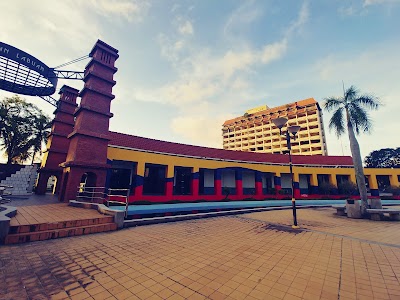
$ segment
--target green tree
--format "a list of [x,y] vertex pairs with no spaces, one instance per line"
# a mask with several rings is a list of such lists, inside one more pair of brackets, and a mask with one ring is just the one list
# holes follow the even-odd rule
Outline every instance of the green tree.
[[400,168],[400,147],[399,147],[395,149],[391,148],[386,148],[378,150],[372,151],[369,155],[365,157],[364,161],[366,167],[375,168]]
[[40,114],[36,115],[33,119],[32,121],[33,125],[32,130],[33,128],[32,136],[29,142],[31,144],[33,152],[32,155],[32,165],[34,162],[34,160],[37,153],[38,153],[42,154],[42,150],[43,144],[47,144],[48,136],[50,132],[51,124],[52,124],[48,117],[45,115],[40,111]]
[[9,164],[13,162],[23,162],[32,157],[41,149],[42,141],[44,140],[43,136],[46,135],[47,125],[42,125],[50,123],[48,118],[39,108],[32,104],[28,103],[23,99],[16,95],[16,96],[5,98],[0,103],[0,145],[7,156],[7,163]]
[[367,111],[369,109],[375,110],[379,108],[380,103],[378,98],[369,94],[361,95],[356,87],[352,86],[344,91],[343,97],[332,97],[326,98],[324,106],[327,111],[333,113],[329,123],[330,130],[333,129],[338,137],[344,134],[347,130],[349,138],[352,156],[358,188],[362,202],[361,209],[362,213],[365,217],[368,206],[367,192],[361,156],[359,145],[356,136],[362,132],[370,132],[372,125],[372,123]]

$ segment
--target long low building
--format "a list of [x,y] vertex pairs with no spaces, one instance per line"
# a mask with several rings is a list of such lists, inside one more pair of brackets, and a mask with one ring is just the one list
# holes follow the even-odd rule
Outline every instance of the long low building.
[[[154,202],[164,202],[174,200],[186,201],[203,200],[215,201],[224,199],[229,193],[229,199],[238,200],[249,198],[264,199],[271,195],[289,193],[291,189],[291,183],[288,155],[245,152],[219,149],[188,145],[157,140],[114,132],[110,132],[110,139],[108,147],[107,157],[112,167],[108,175],[107,187],[115,189],[130,189],[130,202],[143,200]],[[349,181],[355,183],[355,174],[351,156],[315,156],[297,155],[292,157],[293,163],[295,197],[320,194],[319,187],[326,182],[337,189],[331,192],[338,195],[338,187],[344,182]],[[400,169],[377,169],[365,168],[365,174],[368,180],[371,195],[375,196],[379,195],[378,181],[394,186],[399,186]]]
[[[74,200],[84,187],[100,193],[110,188],[130,190],[129,202],[141,201],[164,202],[175,200],[188,201],[202,200],[217,201],[226,198],[236,200],[249,198],[262,199],[278,194],[287,193],[291,191],[291,181],[288,155],[236,151],[186,145],[123,134],[109,131],[109,121],[113,115],[110,110],[112,100],[116,97],[111,93],[116,82],[113,78],[117,70],[115,63],[119,56],[118,50],[99,40],[94,46],[89,55],[91,59],[84,71],[84,88],[80,91],[64,85],[61,89],[46,150],[41,165],[35,191],[39,194],[45,194],[51,175],[57,178],[54,192],[58,193],[60,201]],[[293,158],[295,195],[317,195],[328,186],[330,193],[338,194],[347,181],[355,183],[355,175],[351,157],[294,155]],[[371,195],[379,195],[379,188],[399,185],[400,169],[366,169]],[[92,192],[90,201],[95,197]],[[77,97],[81,98],[78,106]]]

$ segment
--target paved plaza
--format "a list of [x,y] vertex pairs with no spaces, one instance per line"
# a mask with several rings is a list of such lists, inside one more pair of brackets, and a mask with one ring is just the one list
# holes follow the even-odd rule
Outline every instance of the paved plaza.
[[353,220],[333,215],[333,209],[298,209],[298,217],[302,230],[292,231],[290,227],[292,220],[291,210],[271,211],[250,214],[130,228],[110,233],[104,233],[17,245],[0,247],[0,299],[273,299],[400,299],[400,224],[396,222],[376,222],[368,220]]

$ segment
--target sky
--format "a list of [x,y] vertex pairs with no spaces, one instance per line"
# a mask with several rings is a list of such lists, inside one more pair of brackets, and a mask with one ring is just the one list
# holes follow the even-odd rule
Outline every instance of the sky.
[[[110,122],[110,130],[140,136],[188,144],[222,148],[222,125],[224,121],[244,114],[247,109],[263,105],[273,107],[312,97],[322,104],[325,98],[343,95],[343,87],[354,85],[362,92],[376,95],[384,105],[378,110],[370,113],[374,127],[371,134],[361,134],[358,139],[363,157],[377,149],[399,147],[398,129],[400,125],[400,0],[328,0],[312,1],[290,0],[286,1],[194,0],[179,1],[167,0],[72,0],[66,1],[34,0],[30,1],[18,0],[8,1],[0,0],[0,40],[31,54],[52,68],[88,54],[98,38],[119,50],[118,71],[114,77],[117,83],[113,90],[116,97],[112,102],[111,111],[114,115]],[[327,133],[328,155],[351,155],[347,135],[339,139],[328,128],[330,114],[324,111],[324,126]],[[55,108],[38,97],[24,97],[28,101],[34,103],[50,116]],[[82,90],[83,81],[59,80],[58,88],[65,84]],[[62,69],[83,71],[87,60]],[[0,98],[12,96],[9,92],[0,91]]]

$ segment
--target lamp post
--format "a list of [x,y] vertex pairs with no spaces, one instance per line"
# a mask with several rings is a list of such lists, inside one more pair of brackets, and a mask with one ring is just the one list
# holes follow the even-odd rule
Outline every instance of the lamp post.
[[[297,132],[300,130],[300,126],[296,125],[295,125],[287,127],[285,134],[289,157],[289,165],[291,178],[292,200],[293,222],[292,228],[299,228],[297,221],[297,214],[296,210],[295,193],[294,180],[293,169],[291,153],[291,140],[290,142],[291,137],[290,134],[294,135],[293,136],[294,141],[295,140]],[[280,135],[282,135],[282,130],[283,126],[287,123],[288,119],[283,117],[279,117],[279,118],[272,120],[276,127],[279,129]]]

